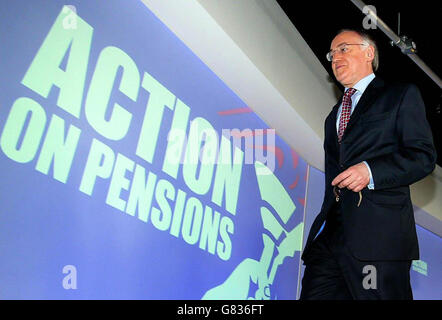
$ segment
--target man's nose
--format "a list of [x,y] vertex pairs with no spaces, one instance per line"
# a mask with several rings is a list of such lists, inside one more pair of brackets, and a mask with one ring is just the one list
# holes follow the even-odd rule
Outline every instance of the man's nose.
[[340,53],[336,52],[336,54],[335,52],[332,58],[332,65],[335,65],[342,60],[342,53]]

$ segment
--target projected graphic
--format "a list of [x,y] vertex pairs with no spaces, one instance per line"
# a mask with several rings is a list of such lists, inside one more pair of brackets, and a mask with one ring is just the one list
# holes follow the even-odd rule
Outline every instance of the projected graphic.
[[[11,17],[21,17],[19,26],[16,18],[4,18],[1,27],[14,26],[2,41],[10,49],[2,62],[6,71],[0,77],[0,84],[6,93],[0,99],[0,162],[4,171],[1,183],[0,250],[0,298],[46,299],[106,298],[131,299],[190,299],[234,297],[228,283],[244,277],[240,299],[295,299],[301,245],[307,165],[192,53],[139,1],[75,1],[67,6],[61,1],[35,3],[35,10],[26,10],[27,1],[18,1],[8,7]],[[116,18],[122,11],[128,18],[115,25]]]
[[[294,257],[294,252],[302,250],[302,244],[303,222],[299,224],[288,233],[281,224],[286,224],[288,220],[296,209],[294,204],[285,190],[278,180],[262,163],[256,162],[255,167],[257,175],[259,187],[262,199],[268,202],[276,212],[276,216],[268,209],[265,206],[261,207],[261,216],[265,229],[267,233],[263,233],[264,248],[261,257],[259,261],[248,258],[242,261],[235,269],[224,283],[210,290],[204,295],[203,299],[213,300],[216,299],[235,300],[254,299],[262,300],[271,298],[271,288],[278,268],[283,262],[286,257]],[[278,253],[274,258],[275,249]]]
[[[440,289],[442,285],[442,247],[441,238],[429,231],[417,225],[417,232],[420,248],[420,260],[413,261],[410,274],[414,300],[415,299],[420,300],[442,300],[442,292]],[[415,211],[422,210],[418,208],[415,208]]]

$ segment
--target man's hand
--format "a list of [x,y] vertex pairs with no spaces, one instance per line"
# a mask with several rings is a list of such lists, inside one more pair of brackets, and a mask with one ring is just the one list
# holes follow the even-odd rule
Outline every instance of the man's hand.
[[369,184],[370,180],[370,175],[367,166],[362,162],[352,166],[338,175],[332,182],[332,186],[337,186],[342,189],[342,188],[346,188],[355,192],[359,192]]

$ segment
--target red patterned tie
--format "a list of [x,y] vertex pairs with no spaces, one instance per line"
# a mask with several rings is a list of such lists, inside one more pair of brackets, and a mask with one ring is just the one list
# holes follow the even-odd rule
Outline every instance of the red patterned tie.
[[339,125],[338,134],[338,141],[340,142],[342,138],[344,132],[351,115],[351,110],[352,104],[351,97],[357,90],[353,88],[349,88],[345,93],[342,100],[342,107]]

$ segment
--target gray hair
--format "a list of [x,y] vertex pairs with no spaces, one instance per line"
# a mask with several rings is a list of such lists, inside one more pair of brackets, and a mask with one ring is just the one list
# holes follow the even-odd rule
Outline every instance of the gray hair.
[[344,32],[355,32],[363,39],[361,40],[369,45],[373,46],[374,50],[374,58],[372,61],[372,65],[373,71],[377,71],[377,70],[379,66],[379,54],[378,49],[376,43],[372,37],[367,33],[363,31],[359,30],[351,29],[340,29],[336,35],[336,36]]

